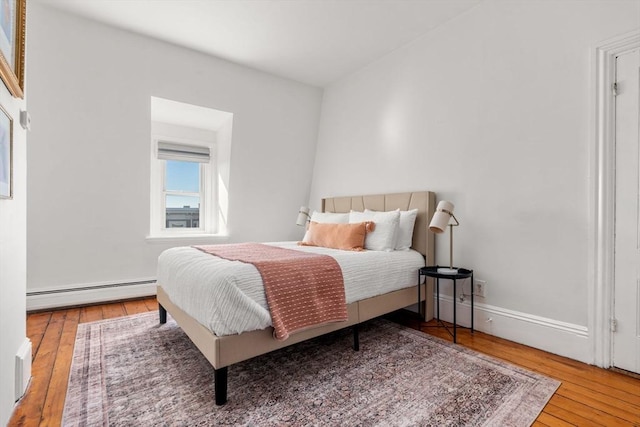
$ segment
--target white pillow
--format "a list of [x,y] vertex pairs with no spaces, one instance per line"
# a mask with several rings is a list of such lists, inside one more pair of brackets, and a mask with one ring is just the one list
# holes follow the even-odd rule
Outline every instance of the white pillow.
[[[320,212],[314,211],[310,217],[310,221],[321,223],[349,223],[349,213],[342,213]],[[308,243],[310,242],[310,237],[308,229],[303,238],[303,242]]]
[[322,223],[349,223],[349,219],[350,215],[349,213],[340,213],[324,212],[320,212],[314,211],[311,216],[310,220],[315,222]]
[[371,232],[367,233],[365,240],[365,249],[376,251],[392,251],[395,249],[398,232],[400,216],[400,211],[384,212],[361,212],[351,211],[349,215],[349,223],[358,223],[372,220],[375,224],[375,229]]
[[[395,249],[396,250],[407,250],[411,248],[412,244],[413,232],[418,209],[414,209],[407,211],[399,211],[400,215],[399,227]],[[366,209],[365,212],[378,212]]]

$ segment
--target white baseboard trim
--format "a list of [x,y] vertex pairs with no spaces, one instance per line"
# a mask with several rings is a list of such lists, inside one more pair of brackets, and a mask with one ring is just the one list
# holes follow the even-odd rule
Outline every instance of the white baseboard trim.
[[[589,336],[587,327],[568,323],[481,303],[476,300],[474,304],[474,329],[492,335],[539,349],[586,363],[591,363],[592,359],[589,346]],[[467,297],[463,303],[457,300],[456,315],[458,324],[470,327],[470,301]],[[453,318],[453,297],[440,295],[440,318],[445,321],[451,322]]]
[[72,285],[62,288],[32,289],[27,292],[27,311],[56,308],[56,307],[73,306],[140,297],[151,296],[156,294],[156,282],[155,278],[145,278],[122,282],[105,282],[76,285]]
[[17,401],[25,394],[31,377],[32,345],[30,339],[25,338],[18,351],[15,357],[15,401]]

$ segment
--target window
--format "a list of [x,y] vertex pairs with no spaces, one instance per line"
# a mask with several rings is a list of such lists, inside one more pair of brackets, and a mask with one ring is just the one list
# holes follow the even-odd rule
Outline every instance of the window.
[[199,228],[200,207],[203,196],[201,192],[201,177],[200,164],[195,162],[174,160],[165,160],[165,165],[163,197],[165,204],[164,210],[165,218],[164,222],[166,228]]
[[217,218],[213,213],[217,211],[215,162],[213,154],[214,144],[206,141],[182,141],[158,137],[154,139],[152,165],[152,183],[151,236],[168,236],[202,234],[215,234],[217,230]]
[[150,176],[150,230],[147,241],[160,243],[177,239],[201,239],[205,242],[225,241],[228,237],[229,182],[231,166],[230,160],[232,141],[233,113],[152,96],[150,100],[151,113]]

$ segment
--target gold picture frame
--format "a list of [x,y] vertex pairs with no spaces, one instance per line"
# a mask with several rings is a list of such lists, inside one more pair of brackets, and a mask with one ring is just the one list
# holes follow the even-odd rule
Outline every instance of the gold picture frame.
[[13,120],[4,108],[0,105],[0,199],[9,199],[13,198]]
[[0,0],[0,77],[13,97],[24,98],[24,65],[25,43],[26,11],[26,0]]

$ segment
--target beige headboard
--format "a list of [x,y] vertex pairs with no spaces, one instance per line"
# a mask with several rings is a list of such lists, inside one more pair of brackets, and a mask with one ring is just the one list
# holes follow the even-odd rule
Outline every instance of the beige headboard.
[[435,193],[426,191],[421,192],[415,192],[373,195],[326,198],[322,200],[322,212],[330,212],[343,213],[351,210],[360,211],[367,209],[379,211],[388,211],[397,209],[404,210],[419,209],[413,233],[413,248],[426,256],[426,265],[435,265],[435,243],[434,234],[428,231],[428,224],[435,210]]

